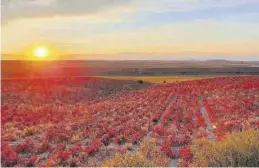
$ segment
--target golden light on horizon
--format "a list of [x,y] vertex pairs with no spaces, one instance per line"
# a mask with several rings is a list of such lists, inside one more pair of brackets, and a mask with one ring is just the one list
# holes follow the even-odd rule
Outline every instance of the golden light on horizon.
[[23,58],[27,60],[44,61],[57,60],[61,58],[59,57],[63,54],[67,54],[61,50],[53,45],[45,42],[46,43],[38,43],[29,45],[23,49]]
[[42,46],[39,47],[38,46],[35,50],[34,48],[33,54],[34,56],[40,58],[44,58],[48,56],[48,49],[46,47]]

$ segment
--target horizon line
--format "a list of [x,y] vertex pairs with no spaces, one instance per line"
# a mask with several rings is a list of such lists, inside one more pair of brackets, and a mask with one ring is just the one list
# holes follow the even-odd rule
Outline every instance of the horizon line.
[[189,61],[193,62],[198,61],[204,62],[205,61],[217,61],[234,62],[259,62],[259,60],[239,60],[221,59],[178,59],[172,60],[164,59],[158,60],[160,59],[155,60],[157,59],[48,59],[44,60],[34,59],[1,59],[1,61],[34,61],[41,62],[58,61]]

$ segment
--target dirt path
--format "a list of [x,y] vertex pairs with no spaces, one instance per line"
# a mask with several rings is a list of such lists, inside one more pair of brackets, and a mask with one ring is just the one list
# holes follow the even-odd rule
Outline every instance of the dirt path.
[[258,109],[259,107],[259,102],[255,102],[254,104]]
[[170,159],[169,164],[168,168],[169,167],[177,167],[179,160],[180,159]]
[[200,111],[204,119],[207,126],[207,132],[209,133],[209,137],[208,138],[212,140],[215,140],[216,138],[216,137],[213,131],[213,126],[209,118],[208,112],[207,111],[204,105],[203,104],[201,96],[198,96],[198,100],[200,107]]

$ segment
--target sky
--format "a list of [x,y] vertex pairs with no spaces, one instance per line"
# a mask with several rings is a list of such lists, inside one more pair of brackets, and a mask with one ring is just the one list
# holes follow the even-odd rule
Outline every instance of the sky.
[[[35,46],[46,46],[51,50],[53,55],[59,55],[57,59],[122,59],[137,60],[135,59],[168,60],[195,59],[195,60],[214,59],[243,60],[259,60],[259,0],[1,0],[1,43],[2,59],[26,59],[26,53],[30,52]],[[48,56],[50,59],[55,57]]]

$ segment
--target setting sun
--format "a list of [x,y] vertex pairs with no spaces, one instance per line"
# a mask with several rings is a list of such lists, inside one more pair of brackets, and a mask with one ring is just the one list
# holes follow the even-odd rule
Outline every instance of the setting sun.
[[39,47],[35,49],[34,52],[34,56],[41,58],[47,57],[48,55],[48,49],[45,47]]

